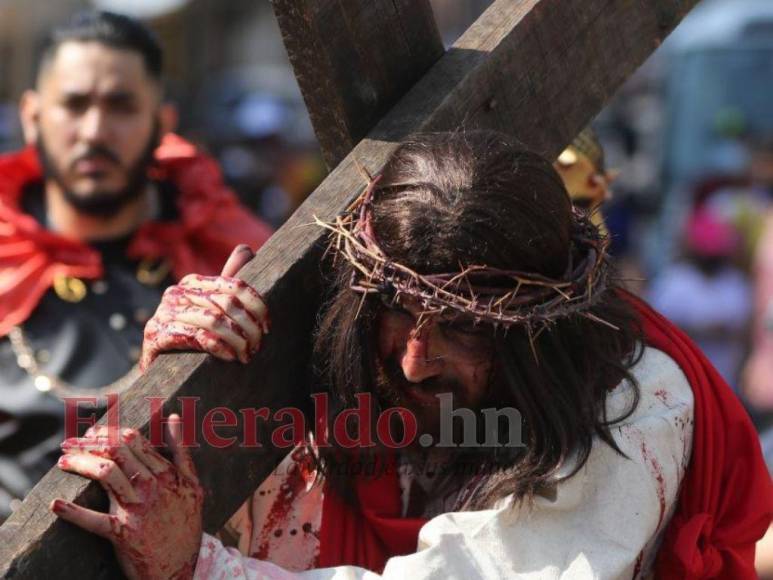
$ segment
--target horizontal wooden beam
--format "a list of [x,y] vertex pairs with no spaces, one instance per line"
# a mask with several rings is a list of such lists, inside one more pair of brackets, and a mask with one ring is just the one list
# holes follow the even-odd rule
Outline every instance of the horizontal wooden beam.
[[272,0],[285,46],[328,168],[334,168],[401,97],[443,55],[444,50],[429,0]]
[[[353,150],[241,272],[267,299],[274,326],[261,353],[250,365],[222,364],[194,354],[163,356],[124,399],[124,425],[144,428],[150,418],[144,396],[151,393],[169,397],[169,408],[177,408],[179,395],[198,395],[203,409],[225,404],[233,409],[267,405],[276,407],[306,399],[310,330],[321,292],[319,253],[324,242],[323,231],[312,225],[314,216],[328,221],[343,210],[365,185],[357,163],[377,174],[401,140],[415,132],[487,127],[505,131],[552,159],[600,109],[617,88],[658,45],[697,0],[497,0],[455,44]],[[101,505],[95,484],[54,470],[48,474],[0,530],[0,576],[24,578],[89,578],[114,577],[115,567],[105,543],[56,520],[46,509],[52,498],[63,497],[85,505]],[[206,489],[205,525],[208,530],[218,529],[271,469],[267,449],[212,449],[203,445],[194,456]]]

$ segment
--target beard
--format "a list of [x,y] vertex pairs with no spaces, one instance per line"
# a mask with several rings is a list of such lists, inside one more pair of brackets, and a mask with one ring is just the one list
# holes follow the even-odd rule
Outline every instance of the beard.
[[[397,359],[393,356],[383,359],[376,355],[373,367],[374,388],[373,393],[378,405],[378,411],[382,412],[389,407],[399,407],[409,412],[415,417],[418,428],[418,434],[430,434],[437,443],[441,434],[441,422],[456,444],[462,443],[466,439],[465,419],[454,419],[441,415],[440,400],[435,396],[432,401],[419,401],[407,394],[408,389],[420,387],[424,393],[435,395],[446,394],[452,395],[451,403],[453,410],[468,409],[474,413],[478,441],[483,441],[485,436],[484,429],[488,420],[482,413],[482,409],[515,406],[497,372],[491,369],[485,389],[478,393],[472,392],[454,377],[444,376],[434,376],[417,383],[408,381]],[[424,449],[417,437],[409,450],[423,454],[429,452],[439,452],[443,454],[452,450],[432,446]],[[395,415],[391,424],[392,432],[398,435],[397,440],[403,436],[403,421]]]
[[437,394],[449,393],[453,395],[454,405],[463,405],[467,403],[463,387],[458,381],[432,377],[418,383],[408,381],[405,377],[401,367],[394,357],[383,360],[377,360],[375,366],[375,395],[382,410],[388,407],[401,407],[411,412],[416,418],[421,432],[436,436],[439,429],[439,399],[435,399],[431,402],[423,402],[414,400],[405,394],[408,389],[419,387],[426,393]]
[[[79,212],[90,216],[107,218],[115,214],[127,205],[141,197],[148,182],[148,170],[154,162],[154,153],[160,142],[160,121],[156,120],[149,139],[137,161],[126,169],[126,186],[117,190],[108,190],[96,191],[86,196],[78,195],[68,185],[49,152],[41,131],[35,144],[40,159],[45,179],[55,182],[62,191],[65,201]],[[120,158],[106,146],[97,145],[91,147],[71,163],[74,164],[82,158],[99,157],[108,159],[120,167]]]

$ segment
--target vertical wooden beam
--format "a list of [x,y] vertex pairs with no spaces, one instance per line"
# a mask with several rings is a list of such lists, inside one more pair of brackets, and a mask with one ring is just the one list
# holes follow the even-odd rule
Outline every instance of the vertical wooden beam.
[[442,55],[444,50],[429,0],[273,0],[273,5],[285,45],[328,168],[335,167],[399,99]]

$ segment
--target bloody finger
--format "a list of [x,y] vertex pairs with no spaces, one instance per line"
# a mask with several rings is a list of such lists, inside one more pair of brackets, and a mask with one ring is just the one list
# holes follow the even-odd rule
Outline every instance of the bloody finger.
[[135,430],[126,429],[123,434],[123,439],[127,447],[142,464],[146,466],[153,475],[158,475],[170,469],[171,464],[151,447],[150,443]]
[[230,346],[234,353],[239,355],[240,360],[244,362],[244,357],[248,352],[249,345],[247,333],[215,305],[209,303],[209,308],[191,307],[179,310],[176,316],[176,322],[207,331]]
[[100,437],[89,439],[69,438],[60,445],[64,453],[70,455],[82,453],[89,453],[98,457],[110,459],[116,462],[126,475],[133,484],[135,479],[144,480],[152,478],[152,474],[146,466],[138,460],[136,456],[128,449],[125,443],[119,439],[117,443],[111,441],[106,437]]
[[255,350],[259,345],[263,332],[262,326],[247,312],[239,299],[233,296],[217,292],[201,292],[189,289],[187,295],[192,304],[206,310],[217,312],[226,317],[231,322],[233,330],[248,342],[247,348],[250,352]]
[[233,249],[222,270],[221,276],[228,277],[235,276],[243,266],[247,263],[254,257],[254,253],[248,245],[244,244],[240,244]]
[[198,480],[194,464],[190,455],[188,448],[184,446],[182,434],[182,423],[179,415],[171,414],[168,422],[165,426],[166,432],[166,439],[172,452],[175,464],[182,475],[194,483],[198,483]]
[[99,481],[106,491],[110,492],[122,503],[138,503],[140,499],[130,482],[128,478],[119,465],[110,459],[86,453],[77,453],[64,455],[58,459],[58,465],[62,470],[78,474],[85,477]]
[[115,517],[108,514],[97,512],[62,499],[54,499],[50,505],[50,509],[59,517],[85,530],[111,540],[115,540],[118,535],[120,525]]

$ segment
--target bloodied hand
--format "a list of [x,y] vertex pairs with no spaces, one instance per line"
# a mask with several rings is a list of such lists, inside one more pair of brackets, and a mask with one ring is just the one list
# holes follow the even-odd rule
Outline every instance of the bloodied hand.
[[204,351],[218,358],[229,361],[239,360],[245,364],[260,345],[263,335],[268,333],[269,327],[268,313],[265,305],[259,294],[245,282],[233,277],[254,255],[248,246],[241,245],[234,250],[224,267],[221,276],[203,276],[192,274],[183,278],[180,283],[167,289],[156,312],[145,327],[142,356],[140,366],[144,371],[161,352],[176,350]]
[[134,430],[109,431],[107,427],[94,427],[82,438],[71,438],[64,441],[62,447],[64,453],[58,464],[61,469],[98,481],[107,492],[110,502],[109,513],[96,512],[62,499],[53,500],[51,508],[59,517],[111,541],[124,572],[131,579],[181,579],[192,578],[202,534],[201,512],[203,495],[188,451],[182,445],[180,416],[172,415],[166,427],[166,437],[174,462],[168,461]]

